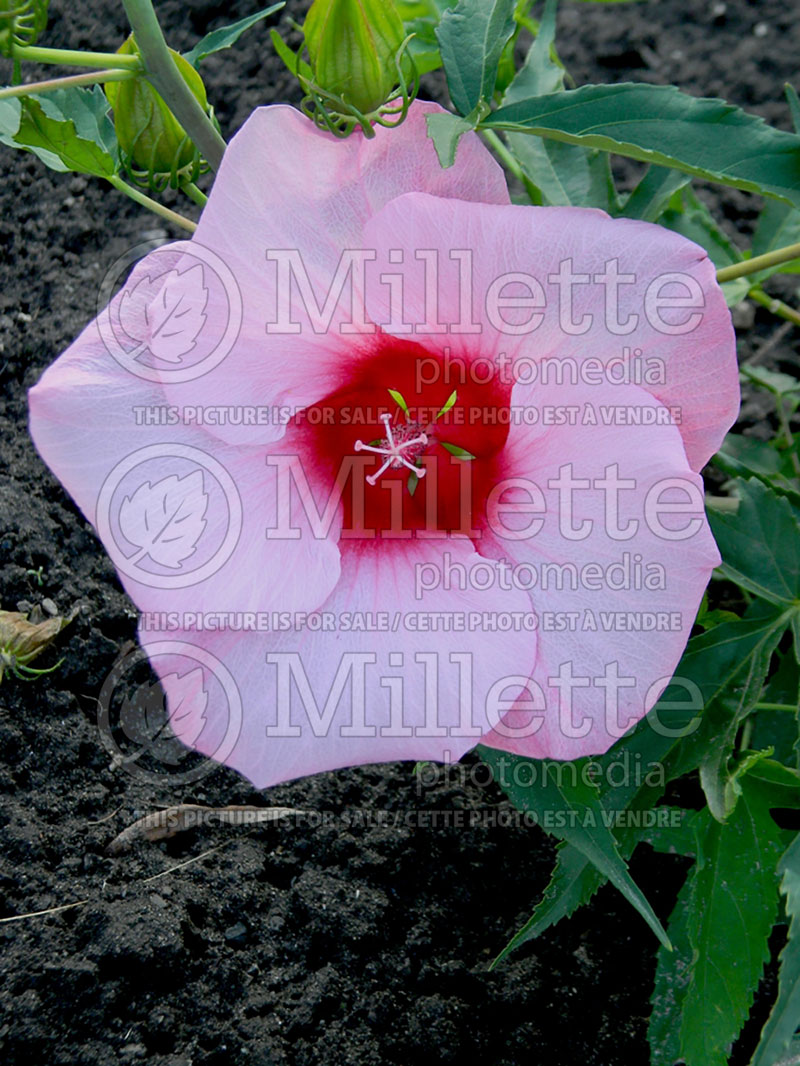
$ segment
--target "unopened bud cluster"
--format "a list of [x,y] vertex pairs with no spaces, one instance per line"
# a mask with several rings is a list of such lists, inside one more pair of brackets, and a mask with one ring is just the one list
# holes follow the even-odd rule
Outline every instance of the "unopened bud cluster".
[[370,137],[373,123],[385,124],[384,115],[402,121],[416,92],[413,64],[405,51],[407,39],[403,23],[392,0],[314,0],[303,28],[311,72],[311,79],[301,79],[309,94],[303,104],[316,122],[334,132],[346,135],[358,125]]
[[[113,111],[115,129],[123,162],[130,174],[141,184],[160,190],[167,185],[175,187],[186,181],[194,181],[202,168],[199,152],[161,96],[144,76],[126,81],[107,83],[105,90]],[[179,53],[169,50],[180,74],[204,110],[208,110],[206,91],[199,73]],[[118,50],[119,54],[135,55],[139,52],[132,34]]]

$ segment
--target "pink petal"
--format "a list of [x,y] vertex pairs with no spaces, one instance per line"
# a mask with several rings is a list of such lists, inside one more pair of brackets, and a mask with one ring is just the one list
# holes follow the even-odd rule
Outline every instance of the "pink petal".
[[[322,603],[338,579],[340,514],[336,512],[325,536],[267,540],[266,528],[278,525],[276,468],[268,466],[264,449],[228,447],[197,425],[149,421],[166,410],[161,386],[125,369],[109,354],[107,340],[95,320],[49,369],[30,393],[30,429],[39,452],[100,535],[132,600],[144,612],[171,612],[175,618],[210,610],[312,609]],[[128,286],[111,302],[114,308],[150,269],[149,257],[135,268]],[[292,505],[292,525],[307,532],[305,514],[296,497]],[[314,486],[314,464],[309,460],[305,467]],[[304,574],[303,582],[292,579],[298,571]]]
[[[313,620],[283,619],[293,626],[283,632],[165,633],[139,632],[145,649],[173,639],[199,649],[197,665],[204,667],[202,657],[212,653],[236,683],[232,699],[220,694],[219,678],[208,677],[207,728],[196,737],[196,717],[182,704],[185,739],[197,749],[239,770],[259,788],[319,771],[367,763],[407,759],[459,759],[503,715],[521,689],[534,663],[536,639],[523,623],[530,606],[527,595],[501,589],[495,564],[480,558],[465,539],[403,542],[402,549],[386,544],[352,547],[342,555],[342,579],[317,615],[329,628],[312,630]],[[180,668],[162,653],[152,663],[165,685],[170,712],[178,698],[173,679],[187,672],[187,662]],[[489,589],[442,587],[444,552],[448,552],[452,585],[458,585],[460,568],[469,575],[477,565]],[[415,574],[424,566],[422,584],[432,586],[438,573],[440,586],[415,599]],[[231,743],[232,702],[243,707],[241,726]],[[498,612],[508,619],[518,615],[518,628],[505,631],[496,621]],[[300,695],[306,679],[316,705],[305,709]],[[416,631],[425,624],[462,627],[458,631]],[[380,629],[356,630],[357,620],[371,618]],[[337,703],[335,693],[336,675],[344,685]],[[390,687],[397,702],[394,719],[390,707]],[[269,656],[282,656],[282,666],[268,662]],[[431,672],[427,690],[425,662],[429,659]],[[354,683],[363,667],[365,684]]]
[[[391,202],[366,225],[366,247],[378,249],[378,260],[367,265],[367,308],[369,317],[389,333],[407,335],[455,363],[464,359],[505,359],[509,378],[518,366],[521,381],[541,380],[543,360],[568,361],[577,378],[617,361],[611,371],[645,387],[665,405],[681,407],[680,429],[692,469],[699,470],[717,449],[738,412],[739,392],[734,336],[729,313],[705,250],[660,226],[613,218],[591,208],[496,206],[435,199],[423,194],[409,194]],[[405,313],[401,321],[391,307],[391,287],[384,275],[402,275]],[[426,286],[426,263],[419,253],[438,256],[438,309]],[[575,283],[547,281],[570,263],[573,274],[596,280]],[[531,297],[538,306],[499,308],[496,297]],[[699,310],[672,308],[655,300],[673,296],[703,305]],[[558,295],[572,289],[572,316],[562,315]],[[612,316],[606,309],[606,292],[620,294]],[[525,287],[502,279],[512,274],[529,276]],[[616,284],[613,260],[619,274],[635,280]],[[691,326],[691,332],[668,332]],[[684,281],[668,280],[678,274]]]
[[[193,241],[220,255],[234,277],[244,308],[238,342],[223,363],[204,377],[167,388],[169,403],[204,405],[224,397],[227,404],[306,407],[342,384],[341,364],[355,355],[361,330],[349,328],[351,300],[347,281],[341,298],[324,309],[345,249],[364,249],[362,230],[367,220],[396,196],[416,190],[439,196],[494,203],[509,202],[502,170],[474,133],[462,139],[454,167],[441,169],[432,143],[427,137],[425,115],[441,111],[437,104],[415,102],[405,122],[395,129],[378,128],[372,140],[358,133],[343,141],[318,129],[298,111],[285,105],[258,108],[230,143]],[[314,322],[306,312],[293,279],[291,319],[302,328],[291,333],[284,331],[277,301],[288,288],[289,264],[267,259],[269,254],[297,253],[296,270],[306,270],[312,297],[323,313]],[[283,426],[274,423],[268,426],[219,426],[214,429],[223,440],[252,442],[279,439]],[[359,271],[356,265],[350,274],[356,282]]]
[[[653,705],[673,673],[687,641],[704,590],[719,555],[704,516],[702,480],[688,468],[678,429],[671,425],[603,425],[603,408],[613,422],[621,412],[651,411],[654,419],[667,417],[666,409],[637,386],[621,385],[601,388],[515,387],[513,410],[540,413],[540,424],[512,427],[507,448],[507,477],[524,479],[526,485],[501,498],[501,503],[533,504],[534,511],[495,515],[481,549],[515,567],[516,583],[529,586],[539,620],[537,661],[533,677],[546,694],[548,713],[534,732],[527,714],[514,711],[483,743],[531,756],[567,759],[604,752]],[[566,510],[570,493],[549,484],[563,468],[572,478],[592,480],[592,488],[574,488],[572,519]],[[546,410],[563,410],[573,404],[578,412],[575,425],[542,425]],[[653,509],[663,488],[664,498],[694,506],[693,514],[656,514]],[[607,708],[602,679],[612,685],[614,670],[625,680]],[[617,490],[593,482],[616,473],[632,483]],[[567,697],[569,670],[576,680],[570,709]],[[599,425],[583,424],[587,408],[596,414]],[[618,516],[606,511],[606,501],[618,499]],[[563,668],[565,681],[561,689],[551,683]],[[648,587],[643,574],[659,580]],[[686,526],[686,537],[670,538]],[[565,568],[560,579],[552,566]]]

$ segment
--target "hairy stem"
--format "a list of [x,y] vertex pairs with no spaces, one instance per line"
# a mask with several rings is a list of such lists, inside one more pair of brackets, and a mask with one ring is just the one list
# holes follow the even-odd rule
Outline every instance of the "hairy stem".
[[719,283],[725,282],[756,273],[774,266],[778,266],[784,263],[800,257],[800,243],[796,243],[743,261],[724,268],[717,272],[716,278]]
[[208,197],[193,183],[188,181],[181,184],[181,190],[195,203],[203,207],[208,203]]
[[511,153],[501,138],[493,130],[485,129],[480,132],[486,142],[492,149],[499,159],[508,170],[523,183],[525,182],[525,176],[521,166],[517,159]]
[[136,72],[116,69],[109,69],[89,73],[22,84],[0,89],[0,99],[46,93],[60,89],[75,86],[85,86],[110,82],[130,80],[138,76]]
[[789,305],[778,299],[769,296],[764,290],[755,285],[748,293],[748,297],[756,303],[765,308],[778,317],[800,326],[800,313]]
[[792,466],[796,476],[800,477],[800,458],[797,454],[794,447],[795,443],[788,416],[784,404],[784,400],[782,396],[775,396],[778,417]]
[[163,218],[193,233],[197,227],[195,223],[154,200],[136,188],[128,184],[115,174],[106,178],[114,187],[136,202]]
[[150,0],[123,0],[123,4],[136,40],[137,46],[146,70],[148,79],[173,112],[178,121],[214,171],[218,170],[226,147],[225,142],[182,77],[171,56]]
[[13,59],[42,63],[100,68],[113,68],[142,71],[142,65],[139,56],[113,53],[92,52],[31,46],[23,46],[15,45],[13,49]]

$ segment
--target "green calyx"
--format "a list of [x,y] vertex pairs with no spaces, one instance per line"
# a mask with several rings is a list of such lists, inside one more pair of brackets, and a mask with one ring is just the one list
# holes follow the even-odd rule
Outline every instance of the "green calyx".
[[345,100],[362,113],[372,112],[385,103],[398,83],[394,59],[403,42],[405,35],[403,24],[391,0],[315,0],[310,9],[304,27],[306,43],[315,80],[322,89]]
[[0,0],[0,55],[12,58],[14,46],[28,46],[34,44],[47,23],[49,0]]
[[416,72],[406,50],[408,42],[402,21],[392,0],[314,0],[303,27],[310,66],[310,77],[299,76],[308,94],[303,103],[304,110],[322,127],[345,136],[359,124],[368,136],[373,135],[372,124],[390,125],[385,116],[402,121],[416,92]]
[[[138,184],[160,191],[167,185],[174,187],[193,181],[204,168],[198,151],[161,96],[144,76],[127,81],[106,83],[105,91],[113,112],[114,123],[123,162],[129,174]],[[204,110],[209,110],[205,88],[199,74],[182,56],[170,48],[171,54],[182,77]],[[118,50],[118,54],[139,54],[132,34]]]

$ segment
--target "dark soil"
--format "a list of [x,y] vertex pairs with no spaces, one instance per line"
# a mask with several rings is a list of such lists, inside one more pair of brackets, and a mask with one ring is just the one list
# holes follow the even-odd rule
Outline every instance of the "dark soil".
[[[218,768],[190,783],[137,778],[107,751],[109,728],[98,729],[97,697],[117,658],[134,638],[136,617],[91,529],[39,460],[26,432],[26,390],[95,313],[101,277],[121,253],[145,239],[180,236],[94,180],[54,174],[28,154],[0,151],[0,249],[0,606],[10,611],[50,599],[63,612],[79,604],[80,614],[58,641],[65,661],[54,673],[29,684],[7,676],[0,687],[1,915],[15,916],[76,903],[74,908],[0,924],[0,1055],[7,1066],[146,1063],[150,1066],[373,1066],[472,1061],[498,1066],[546,1061],[565,1066],[638,1066],[647,1061],[646,1030],[656,942],[637,915],[608,887],[586,909],[529,944],[493,973],[488,962],[527,917],[547,883],[553,845],[539,829],[491,824],[507,807],[499,791],[472,779],[419,779],[407,763],[325,774],[259,794],[233,772]],[[560,54],[578,82],[632,79],[675,83],[696,95],[721,95],[789,129],[781,84],[796,77],[800,27],[790,6],[778,1],[709,3],[679,0],[607,6],[564,1],[559,17]],[[398,822],[362,827],[313,819],[256,828],[206,827],[109,857],[105,848],[118,832],[145,813],[183,801],[205,804],[282,804],[314,812],[390,812]],[[210,58],[203,71],[224,132],[231,134],[258,103],[298,98],[260,26],[244,38],[238,51]],[[126,32],[120,5],[105,1],[80,5],[54,0],[46,45],[114,50]],[[256,11],[258,0],[169,0],[158,7],[174,48],[188,48],[206,30]],[[761,351],[765,366],[797,370],[796,336],[762,312],[739,316],[742,356]],[[663,919],[669,914],[686,862],[641,850],[633,871]],[[732,233],[747,233],[759,206],[755,196],[711,193]],[[463,811],[467,827],[423,825],[421,813]],[[755,433],[768,408],[753,397],[742,414]],[[485,812],[489,821],[469,827],[469,812]],[[622,181],[630,181],[636,169],[620,166]]]

